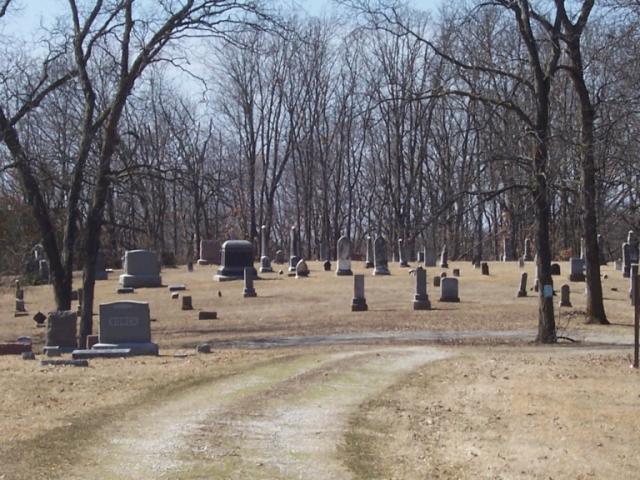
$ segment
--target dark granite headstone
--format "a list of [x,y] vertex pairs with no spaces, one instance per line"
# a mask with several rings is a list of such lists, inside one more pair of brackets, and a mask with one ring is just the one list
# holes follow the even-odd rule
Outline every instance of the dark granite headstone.
[[253,245],[249,241],[243,240],[227,240],[222,247],[222,251],[221,266],[214,278],[219,281],[232,280],[239,280],[244,278],[244,272],[246,268],[251,269],[254,277],[257,277],[257,272],[253,265],[254,255]]

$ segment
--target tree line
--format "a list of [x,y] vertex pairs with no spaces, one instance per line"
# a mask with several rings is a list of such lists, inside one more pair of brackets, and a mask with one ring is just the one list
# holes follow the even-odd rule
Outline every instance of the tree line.
[[[633,1],[599,2],[500,0],[481,5],[453,2],[435,15],[371,0],[343,1],[336,17],[314,18],[269,10],[253,2],[192,0],[159,5],[153,15],[132,0],[80,2],[70,0],[67,18],[43,34],[47,47],[15,54],[15,41],[1,36],[0,149],[1,161],[0,243],[5,247],[0,267],[4,273],[18,273],[33,244],[41,241],[50,261],[58,309],[69,308],[73,269],[83,268],[84,295],[93,295],[92,263],[101,248],[114,265],[127,248],[150,248],[181,261],[197,259],[197,244],[203,239],[247,238],[259,246],[260,225],[266,225],[271,252],[287,248],[290,226],[299,225],[303,255],[313,259],[324,243],[334,249],[340,235],[349,235],[357,252],[364,253],[365,236],[384,235],[394,246],[401,237],[412,252],[424,246],[438,252],[446,243],[451,259],[499,259],[504,238],[509,239],[513,256],[521,255],[525,238],[531,238],[538,254],[538,277],[543,285],[551,283],[550,260],[578,255],[581,237],[585,239],[590,320],[605,323],[596,235],[603,234],[609,259],[617,259],[627,230],[638,229],[638,93],[639,5]],[[552,300],[541,296],[539,340],[555,340]],[[203,68],[189,72],[188,55],[206,56]],[[3,0],[0,22],[11,19],[11,0]],[[91,330],[91,320],[84,315],[84,334]],[[176,70],[192,80],[176,80]]]

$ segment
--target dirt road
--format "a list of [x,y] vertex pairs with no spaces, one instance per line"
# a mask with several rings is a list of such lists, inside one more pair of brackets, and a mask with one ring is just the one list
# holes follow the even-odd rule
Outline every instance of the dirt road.
[[65,478],[139,479],[144,478],[198,479],[223,478],[288,478],[345,479],[351,476],[339,459],[338,452],[349,415],[361,404],[401,379],[404,375],[425,364],[449,356],[447,351],[430,347],[377,347],[335,352],[280,357],[273,361],[194,389],[187,390],[171,398],[133,408],[123,413],[121,420],[97,430],[89,442],[89,450],[80,462],[66,471]]

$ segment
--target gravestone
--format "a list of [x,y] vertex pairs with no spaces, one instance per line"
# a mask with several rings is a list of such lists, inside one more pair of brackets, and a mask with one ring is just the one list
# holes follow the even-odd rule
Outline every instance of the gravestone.
[[521,298],[522,297],[526,297],[527,295],[527,283],[528,275],[525,271],[521,275],[520,283],[518,292],[517,293],[517,297]]
[[557,263],[552,263],[551,266],[551,275],[553,276],[557,276],[561,275],[561,269],[559,264]]
[[562,307],[572,307],[572,305],[570,299],[570,286],[567,284],[565,284],[561,286],[561,300],[559,306]]
[[38,267],[39,283],[50,283],[50,273],[49,262],[45,259],[41,259],[38,263]]
[[26,316],[29,314],[28,313],[26,309],[25,302],[23,298],[16,298],[15,301],[15,306],[14,317],[19,317]]
[[441,272],[440,275],[441,278],[445,278],[447,277],[447,273],[445,272]]
[[418,266],[415,271],[416,283],[416,292],[414,297],[413,306],[413,310],[431,310],[431,304],[429,298],[427,294],[427,279],[426,270],[420,266]]
[[45,346],[58,346],[62,350],[66,350],[70,351],[77,347],[77,313],[74,311],[55,311],[49,313],[47,320],[47,328]]
[[255,269],[251,268],[252,267],[248,267],[244,269],[244,285],[243,296],[246,298],[256,297],[257,295],[254,287],[253,282],[255,275]]
[[351,310],[352,312],[361,311],[367,311],[368,307],[365,296],[364,287],[364,275],[358,274],[354,276],[354,295],[352,301]]
[[108,273],[106,270],[106,265],[104,253],[102,251],[98,251],[96,255],[95,266],[95,281],[101,281],[108,280]]
[[511,261],[513,260],[513,256],[512,247],[510,239],[506,238],[503,238],[503,250],[502,261],[505,262]]
[[296,266],[296,278],[304,278],[308,277],[310,272],[308,266],[305,261],[304,259],[301,259]]
[[580,239],[580,259],[585,260],[586,258],[586,248],[585,239],[586,238],[582,237]]
[[118,357],[126,354],[137,355],[158,355],[158,345],[151,342],[150,313],[148,302],[130,301],[122,301],[99,304],[99,342],[88,350],[80,350],[75,352],[92,352],[96,350],[119,351]]
[[538,277],[536,277],[534,281],[534,285],[533,289],[535,292],[539,292],[540,286],[540,281]]
[[261,260],[260,273],[269,273],[273,272],[271,265],[271,261],[267,253],[267,230],[266,225],[261,225]]
[[197,262],[200,265],[205,265],[220,264],[221,260],[221,254],[219,242],[215,240],[201,240],[200,243],[199,254],[199,258]]
[[288,269],[290,273],[294,273],[297,264],[300,259],[300,241],[298,231],[296,227],[292,225],[290,233],[290,248],[289,269]]
[[200,311],[198,315],[198,319],[201,320],[216,320],[217,318],[217,312],[215,311]]
[[447,277],[441,279],[441,293],[440,302],[451,302],[456,303],[460,301],[459,297],[458,286],[458,279],[456,278]]
[[328,260],[327,260],[323,263],[323,267],[324,271],[331,271],[332,265],[331,267],[331,262]]
[[194,262],[191,261],[187,262],[187,271],[189,272],[193,272],[194,270],[193,263]]
[[531,245],[531,241],[528,237],[527,239],[526,237],[524,245],[524,249],[523,260],[526,261],[532,261],[533,257]]
[[429,249],[425,248],[424,255],[424,263],[425,267],[436,267],[437,262],[437,258],[435,252],[431,249]]
[[373,240],[371,236],[367,234],[366,241],[366,255],[365,268],[373,268],[374,266],[374,261]]
[[182,302],[181,309],[184,311],[188,311],[193,310],[192,296],[183,296],[182,298]]
[[418,251],[417,254],[417,262],[423,264],[425,263],[425,255],[424,251]]
[[570,273],[569,280],[573,282],[585,282],[585,276],[584,272],[585,268],[585,260],[581,258],[572,257],[570,260]]
[[455,277],[459,277],[460,275],[460,269],[456,268],[457,269],[453,269],[453,276]]
[[434,288],[435,287],[440,287],[441,283],[441,277],[439,276],[434,276],[433,281]]
[[604,239],[602,235],[598,234],[597,238],[599,257],[599,262],[601,266],[606,265],[607,265],[606,252],[605,254],[606,247]]
[[351,246],[349,238],[345,236],[339,238],[337,245],[337,264],[336,275],[341,276],[349,276],[353,275],[351,268]]
[[487,276],[489,275],[489,266],[487,262],[482,262],[481,265],[481,274]]
[[374,270],[373,275],[390,275],[390,272],[388,268],[387,250],[386,241],[381,235],[375,239],[374,246]]
[[443,268],[448,268],[448,254],[447,247],[445,244],[441,252],[440,263],[440,267]]
[[409,265],[407,261],[405,248],[403,239],[398,239],[398,250],[399,266],[402,267],[409,267]]
[[275,259],[275,263],[278,264],[282,264],[285,262],[285,258],[283,250],[277,250],[276,252]]
[[244,240],[229,240],[224,242],[222,247],[221,266],[214,277],[215,280],[219,281],[238,280],[244,278],[244,272],[247,267],[252,271],[254,277],[257,276],[257,272],[253,265],[254,251],[251,242]]
[[155,252],[144,250],[131,250],[125,252],[124,261],[124,274],[120,275],[119,283],[124,287],[131,287],[135,288],[146,287],[161,287],[160,266]]

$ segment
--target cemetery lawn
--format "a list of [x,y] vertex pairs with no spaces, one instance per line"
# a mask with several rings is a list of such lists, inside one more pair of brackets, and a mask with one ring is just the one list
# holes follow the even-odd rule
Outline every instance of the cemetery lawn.
[[[199,429],[167,456],[175,455],[184,471],[178,478],[244,478],[280,478],[281,464],[270,468],[279,450],[260,452],[254,419],[258,405],[260,418],[276,418],[283,410],[303,412],[313,420],[312,402],[329,407],[327,420],[312,425],[325,449],[327,468],[316,478],[343,478],[346,472],[357,478],[631,478],[640,467],[637,406],[640,399],[639,373],[628,369],[633,318],[627,297],[628,282],[609,266],[602,271],[610,277],[602,282],[610,326],[584,325],[584,284],[571,283],[573,307],[562,309],[557,319],[560,334],[580,342],[547,347],[531,345],[537,326],[536,294],[516,299],[520,271],[515,263],[490,263],[490,277],[483,276],[468,263],[451,262],[449,272],[460,267],[460,304],[438,303],[439,290],[431,285],[440,268],[428,268],[428,291],[434,310],[414,312],[411,308],[415,279],[404,270],[392,265],[390,277],[373,277],[356,261],[353,273],[366,273],[365,288],[369,312],[350,312],[354,279],[323,271],[319,262],[309,262],[311,277],[299,280],[274,273],[255,283],[258,298],[243,299],[241,282],[213,282],[214,266],[163,270],[163,284],[186,283],[196,311],[180,311],[180,300],[172,300],[167,288],[139,289],[132,295],[116,295],[118,271],[97,285],[97,302],[120,300],[150,301],[152,338],[160,347],[160,356],[90,361],[90,368],[48,367],[14,357],[0,357],[0,478],[75,478],[69,465],[78,465],[77,479],[91,472],[95,478],[130,478],[121,471],[109,477],[95,458],[108,458],[122,418],[152,439],[157,424],[145,417],[159,411],[169,419],[218,401],[213,412],[227,412],[213,423],[224,428]],[[30,317],[13,318],[13,290],[7,285],[0,293],[0,341],[11,341],[21,335],[31,335],[39,359],[45,332],[30,319],[37,310],[47,312],[53,306],[50,286],[26,287],[25,298]],[[199,310],[217,310],[219,320],[197,321]],[[213,344],[214,354],[195,355],[195,345],[206,342]],[[269,439],[279,426],[260,423],[261,438]],[[562,262],[562,277],[555,277],[557,290],[567,281],[568,265]],[[306,464],[302,457],[283,458],[282,465]],[[527,264],[530,288],[535,276],[532,263]],[[254,438],[252,445],[238,444],[238,438]],[[246,348],[273,345],[279,348]]]

